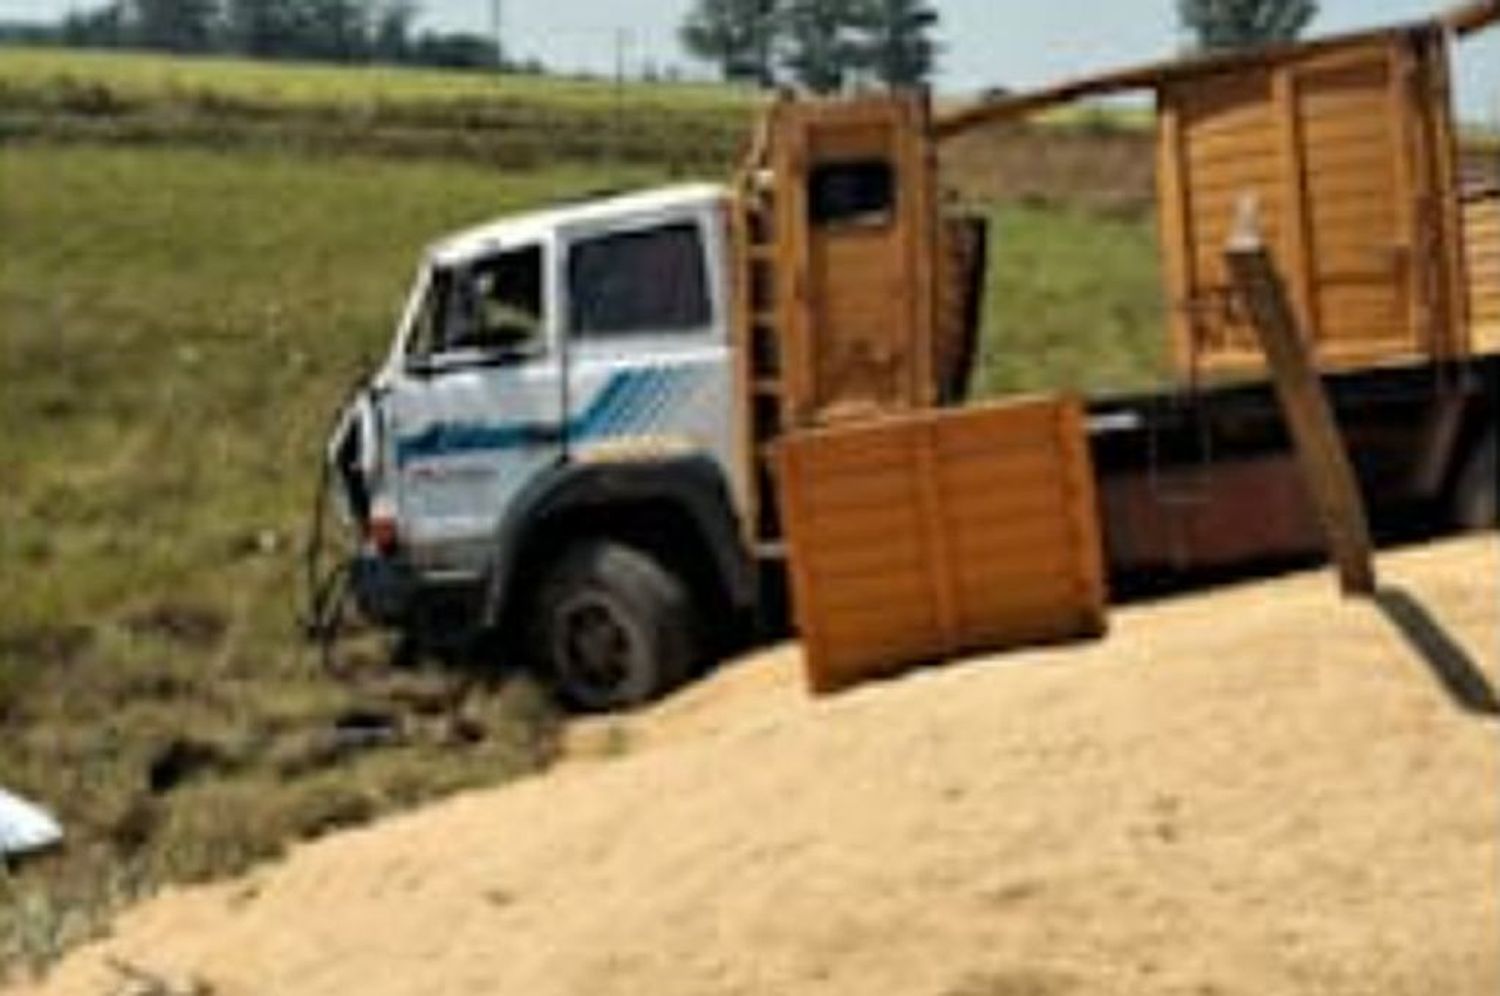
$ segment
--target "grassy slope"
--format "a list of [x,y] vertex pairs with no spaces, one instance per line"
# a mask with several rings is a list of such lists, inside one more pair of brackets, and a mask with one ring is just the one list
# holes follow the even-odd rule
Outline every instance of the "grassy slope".
[[[0,783],[56,806],[72,837],[63,855],[0,882],[0,965],[46,956],[90,927],[90,911],[157,881],[219,873],[271,852],[284,841],[467,784],[492,781],[536,766],[547,751],[545,712],[526,688],[512,687],[463,707],[484,738],[438,719],[407,746],[335,767],[328,733],[337,717],[370,704],[370,694],[329,681],[294,637],[296,551],[328,413],[357,366],[382,349],[417,247],[447,228],[608,183],[649,178],[581,169],[510,175],[463,167],[135,149],[12,147],[3,150],[5,183],[0,209],[6,247],[0,278],[0,458],[6,495],[0,503]],[[151,769],[174,755],[194,777],[165,795],[148,792]]]

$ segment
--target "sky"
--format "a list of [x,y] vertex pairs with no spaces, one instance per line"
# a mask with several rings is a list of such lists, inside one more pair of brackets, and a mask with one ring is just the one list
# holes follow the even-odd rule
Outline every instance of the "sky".
[[[938,85],[942,91],[959,94],[996,86],[1024,88],[1104,69],[1169,56],[1181,46],[1173,0],[1040,0],[935,0],[940,13],[943,50]],[[612,73],[622,41],[628,66],[675,65],[706,75],[707,67],[691,65],[676,41],[676,28],[693,0],[499,0],[504,30],[514,55],[534,56],[559,69]],[[1500,27],[1460,48],[1457,61],[1461,115],[1472,122],[1500,125]],[[1429,16],[1461,0],[1324,0],[1314,33],[1327,33]],[[425,24],[488,31],[494,0],[420,0]],[[96,0],[0,0],[0,18],[51,19],[73,7],[91,7]]]

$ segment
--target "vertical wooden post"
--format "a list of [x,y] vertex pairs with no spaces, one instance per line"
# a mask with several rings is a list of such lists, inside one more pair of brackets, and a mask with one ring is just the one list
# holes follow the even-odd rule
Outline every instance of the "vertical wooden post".
[[1373,596],[1377,587],[1368,522],[1355,473],[1309,347],[1283,283],[1264,244],[1252,201],[1241,206],[1241,217],[1224,255],[1239,300],[1244,304],[1266,357],[1302,472],[1322,526],[1346,596]]

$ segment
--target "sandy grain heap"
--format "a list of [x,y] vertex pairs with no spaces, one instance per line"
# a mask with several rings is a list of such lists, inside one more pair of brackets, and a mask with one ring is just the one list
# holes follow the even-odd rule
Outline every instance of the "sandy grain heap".
[[[802,698],[792,650],[759,657],[620,729],[580,729],[577,761],[542,779],[466,798],[300,849],[287,862],[226,886],[167,894],[123,918],[114,937],[70,958],[42,991],[95,996],[114,991],[116,958],[223,996],[437,994],[1043,996],[1064,993],[1490,995],[1500,990],[1500,723],[1484,714],[1485,682],[1500,685],[1496,648],[1500,561],[1493,538],[1389,556],[1381,563],[1389,582],[1406,592],[1379,606],[1338,603],[1327,576],[1308,576],[1117,614],[1114,636],[1098,646],[972,662],[818,704]],[[1396,623],[1397,618],[1449,669],[1446,686]]]

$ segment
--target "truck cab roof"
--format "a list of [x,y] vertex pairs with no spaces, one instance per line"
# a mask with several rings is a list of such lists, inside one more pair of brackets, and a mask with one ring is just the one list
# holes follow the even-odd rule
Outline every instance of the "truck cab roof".
[[693,209],[721,202],[728,195],[725,187],[708,183],[675,185],[627,194],[575,202],[532,212],[506,216],[447,236],[428,249],[430,263],[440,266],[460,264],[495,250],[543,239],[561,229],[575,227],[603,227],[618,218],[677,212],[685,208]]

